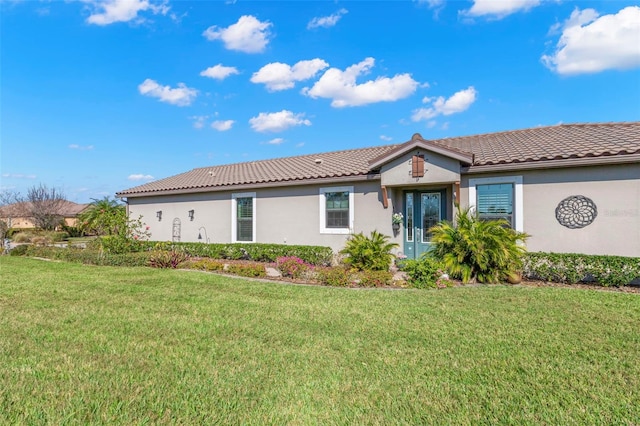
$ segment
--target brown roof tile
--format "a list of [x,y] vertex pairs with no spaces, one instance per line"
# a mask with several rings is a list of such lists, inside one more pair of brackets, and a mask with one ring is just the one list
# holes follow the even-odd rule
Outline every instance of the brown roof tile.
[[[494,133],[432,140],[427,142],[458,152],[473,154],[473,167],[503,164],[533,163],[540,162],[540,167],[545,167],[544,163],[553,160],[593,157],[596,165],[599,157],[640,154],[640,122],[610,123],[560,125]],[[334,177],[365,176],[373,172],[369,167],[369,162],[398,150],[403,145],[389,145],[316,154],[199,168],[177,175],[121,191],[117,195],[123,197],[134,195],[142,196],[160,192],[217,189],[238,185],[264,184],[282,182],[292,183]]]

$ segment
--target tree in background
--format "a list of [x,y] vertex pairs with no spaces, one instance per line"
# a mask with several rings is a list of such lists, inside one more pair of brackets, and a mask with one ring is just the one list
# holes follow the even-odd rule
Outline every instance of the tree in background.
[[31,217],[35,226],[44,230],[53,230],[59,225],[63,223],[63,211],[67,202],[64,194],[60,189],[54,188],[49,188],[47,185],[42,184],[28,188],[25,200],[28,204],[28,209],[29,217]]
[[100,200],[95,199],[85,211],[79,215],[79,227],[86,233],[100,236],[109,235],[118,235],[124,231],[128,226],[128,222],[125,205],[120,204],[118,200],[106,197]]
[[10,208],[11,205],[15,205],[19,202],[21,198],[19,193],[14,191],[6,190],[2,190],[0,193],[0,210],[2,210],[0,222],[0,238],[4,240],[7,235],[7,233],[11,226],[11,221],[14,214],[13,209]]

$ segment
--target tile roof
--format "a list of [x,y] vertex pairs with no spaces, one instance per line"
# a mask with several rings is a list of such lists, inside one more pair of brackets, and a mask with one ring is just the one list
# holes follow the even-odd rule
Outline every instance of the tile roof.
[[441,139],[432,142],[454,149],[470,152],[474,154],[474,166],[542,161],[577,158],[594,157],[640,153],[640,122],[622,123],[580,124],[561,125],[495,133]]
[[[504,164],[539,163],[543,169],[549,161],[570,159],[593,158],[593,163],[597,164],[600,157],[620,156],[640,153],[640,122],[623,123],[570,124],[468,136],[429,140],[429,144],[438,145],[447,149],[473,155],[474,161],[472,167]],[[368,166],[371,161],[400,151],[403,144],[399,144],[274,159],[199,168],[180,174],[121,191],[117,195],[123,197],[134,195],[144,196],[162,192],[182,192],[214,190],[238,185],[292,183],[320,179],[357,177],[377,173]]]
[[[28,217],[31,213],[32,206],[30,202],[18,202],[0,207],[0,217]],[[81,213],[90,204],[80,204],[62,199],[62,202],[59,206],[59,215],[66,217],[74,217]]]

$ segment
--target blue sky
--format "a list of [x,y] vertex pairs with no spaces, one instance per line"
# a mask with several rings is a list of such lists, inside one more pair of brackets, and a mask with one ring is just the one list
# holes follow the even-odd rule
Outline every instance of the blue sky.
[[27,188],[40,183],[62,189],[71,201],[88,202],[134,186],[204,166],[404,142],[417,132],[429,139],[510,130],[563,123],[624,121],[640,120],[640,7],[633,1],[482,0],[468,1],[232,2],[129,0],[29,1],[0,0],[0,87],[1,189],[25,193]]

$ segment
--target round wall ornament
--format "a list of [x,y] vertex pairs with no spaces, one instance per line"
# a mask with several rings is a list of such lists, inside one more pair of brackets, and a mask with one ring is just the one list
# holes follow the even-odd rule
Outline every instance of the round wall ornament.
[[572,229],[579,229],[590,225],[597,218],[597,206],[590,198],[580,195],[573,195],[562,200],[556,208],[555,212],[557,221],[563,226]]

